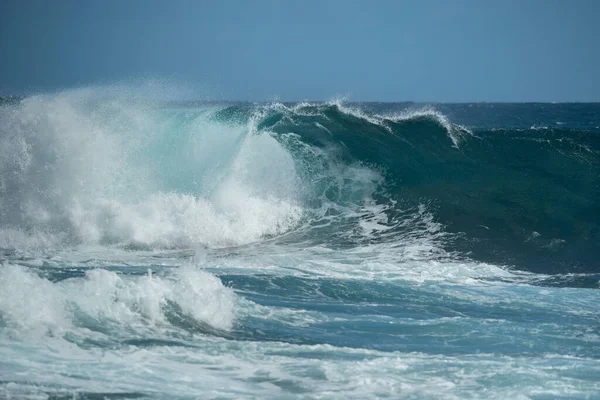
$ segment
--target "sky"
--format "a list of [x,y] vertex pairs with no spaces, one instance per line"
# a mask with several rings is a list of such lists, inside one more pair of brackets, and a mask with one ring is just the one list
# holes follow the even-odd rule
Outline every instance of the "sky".
[[354,101],[430,101],[450,102],[499,101],[600,101],[600,0],[303,0],[168,0],[0,0],[0,95],[23,95],[96,85],[127,83],[133,86],[140,82],[164,82],[185,88],[197,98],[221,100],[325,100],[342,97]]

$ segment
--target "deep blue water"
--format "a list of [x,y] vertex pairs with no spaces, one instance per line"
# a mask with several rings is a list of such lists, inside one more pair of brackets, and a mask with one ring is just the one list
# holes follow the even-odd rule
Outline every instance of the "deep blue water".
[[89,90],[30,97],[0,105],[0,397],[13,398],[500,398],[599,398],[600,388],[600,127],[600,104],[348,104],[150,103],[128,98],[109,99]]

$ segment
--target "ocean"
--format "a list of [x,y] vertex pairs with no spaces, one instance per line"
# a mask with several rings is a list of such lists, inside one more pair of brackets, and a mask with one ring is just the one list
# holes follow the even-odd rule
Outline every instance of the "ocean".
[[446,104],[325,102],[321,103],[159,102],[128,95],[108,96],[98,89],[82,89],[7,100],[0,107],[0,397],[10,399],[370,399],[374,398],[411,399],[600,399],[600,104]]

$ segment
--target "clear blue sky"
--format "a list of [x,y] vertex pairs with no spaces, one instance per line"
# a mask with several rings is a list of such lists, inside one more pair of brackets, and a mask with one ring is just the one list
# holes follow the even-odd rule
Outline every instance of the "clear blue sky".
[[22,94],[91,85],[151,79],[181,83],[202,98],[246,100],[323,100],[347,95],[352,100],[413,101],[600,101],[600,0],[391,0],[354,1],[350,0],[217,0],[213,1],[121,0],[0,0],[0,94]]

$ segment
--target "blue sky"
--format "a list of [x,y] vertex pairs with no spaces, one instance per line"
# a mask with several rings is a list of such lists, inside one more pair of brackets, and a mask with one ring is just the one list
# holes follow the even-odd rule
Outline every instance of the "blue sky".
[[600,101],[600,0],[423,0],[419,1],[285,0],[210,1],[102,0],[0,0],[0,94],[24,94],[92,85],[152,81],[166,82],[185,87],[198,98],[246,100],[322,100],[343,96],[356,101]]

